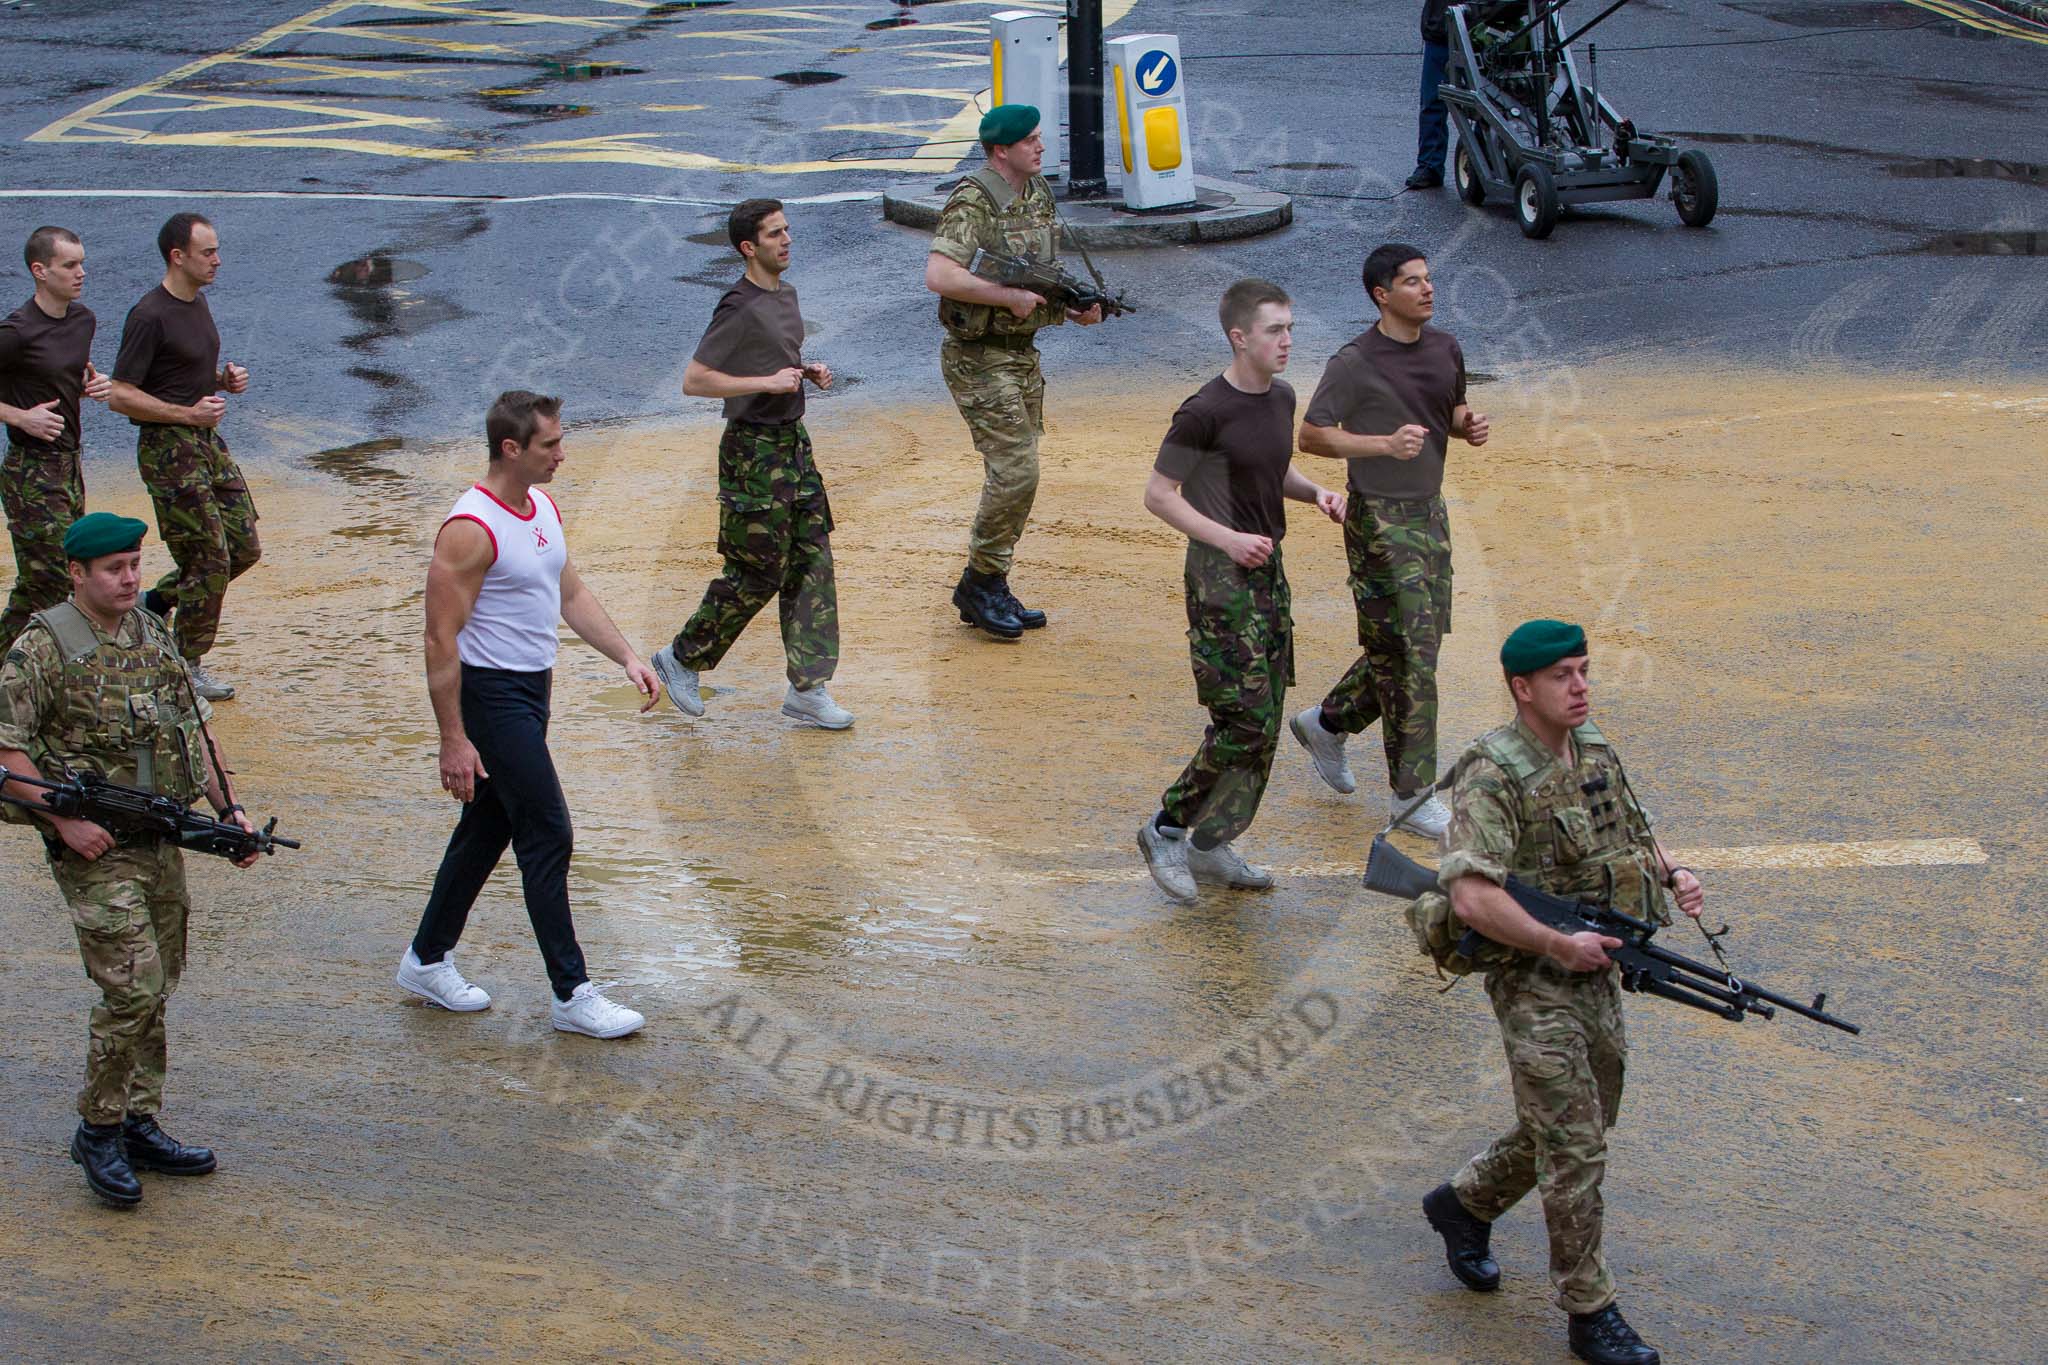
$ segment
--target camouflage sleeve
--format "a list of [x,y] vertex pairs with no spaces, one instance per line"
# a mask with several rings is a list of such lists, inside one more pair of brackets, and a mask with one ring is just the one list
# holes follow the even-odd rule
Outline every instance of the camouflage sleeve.
[[990,246],[995,235],[995,221],[978,192],[955,193],[942,212],[930,250],[966,267],[976,250]]
[[58,664],[54,643],[45,630],[33,627],[23,632],[7,651],[0,668],[0,748],[31,751],[55,705]]
[[1451,795],[1451,821],[1445,834],[1438,883],[1446,891],[1458,877],[1477,874],[1504,886],[1520,833],[1516,809],[1505,776],[1497,765],[1484,759],[1472,759],[1458,774]]

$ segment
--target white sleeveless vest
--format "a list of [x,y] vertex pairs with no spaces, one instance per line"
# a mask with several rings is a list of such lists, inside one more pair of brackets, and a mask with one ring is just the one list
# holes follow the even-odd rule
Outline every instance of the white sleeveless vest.
[[553,500],[537,486],[530,490],[531,510],[522,517],[479,484],[464,493],[444,520],[467,519],[482,525],[492,540],[495,552],[471,615],[457,638],[460,661],[469,666],[521,672],[541,672],[551,669],[557,657],[560,614],[560,578],[567,556],[561,519]]

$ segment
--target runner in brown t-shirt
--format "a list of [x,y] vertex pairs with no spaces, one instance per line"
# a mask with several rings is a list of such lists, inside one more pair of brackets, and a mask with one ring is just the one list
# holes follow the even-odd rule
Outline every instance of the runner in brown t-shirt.
[[24,247],[24,259],[36,284],[33,297],[0,323],[0,421],[6,432],[5,460],[0,460],[0,496],[13,544],[17,575],[4,612],[0,617],[0,650],[12,643],[34,613],[64,600],[72,591],[61,540],[71,524],[85,514],[81,458],[80,399],[106,400],[112,385],[90,363],[90,349],[96,326],[95,314],[78,302],[85,281],[84,252],[79,238],[67,228],[47,226],[34,230]]
[[745,264],[745,275],[720,301],[683,378],[687,396],[723,398],[726,424],[718,455],[719,547],[724,566],[687,624],[649,659],[677,709],[691,718],[704,714],[699,674],[716,666],[756,614],[778,595],[789,685],[781,713],[829,729],[846,729],[855,717],[834,701],[825,685],[837,668],[839,645],[829,503],[803,421],[805,380],[829,389],[833,376],[825,364],[801,360],[804,327],[794,287],[781,279],[790,262],[792,235],[780,201],[754,198],[732,209],[727,234]]
[[1251,890],[1271,887],[1271,873],[1246,863],[1230,844],[1255,817],[1268,779],[1293,668],[1290,596],[1278,546],[1285,532],[1284,498],[1313,503],[1334,521],[1344,520],[1345,496],[1320,487],[1292,468],[1295,392],[1278,378],[1291,346],[1292,304],[1283,289],[1251,278],[1229,287],[1218,312],[1234,356],[1229,368],[1182,404],[1159,451],[1145,494],[1146,509],[1189,538],[1184,577],[1191,657],[1198,696],[1212,719],[1196,755],[1163,796],[1159,813],[1141,827],[1137,840],[1157,885],[1176,901],[1194,900],[1198,880]]
[[1414,803],[1437,779],[1436,659],[1451,622],[1451,536],[1441,490],[1449,437],[1482,446],[1489,435],[1488,418],[1467,406],[1463,355],[1454,338],[1426,325],[1433,314],[1433,288],[1422,250],[1394,242],[1370,252],[1363,267],[1364,286],[1381,313],[1378,324],[1333,355],[1303,421],[1298,442],[1305,453],[1347,460],[1350,500],[1344,535],[1362,654],[1319,704],[1291,718],[1290,730],[1308,751],[1317,774],[1339,793],[1356,790],[1343,750],[1345,739],[1380,721],[1393,807],[1405,827],[1434,838],[1446,828],[1450,813],[1434,795]]
[[234,690],[200,662],[214,644],[228,583],[252,567],[260,557],[256,512],[246,482],[217,429],[227,407],[220,390],[237,396],[249,388],[249,371],[237,364],[219,364],[220,338],[202,291],[214,281],[220,265],[218,237],[208,219],[182,212],[165,222],[157,240],[167,268],[161,284],[135,305],[126,319],[114,371],[110,406],[138,426],[138,467],[154,504],[160,534],[176,565],[145,595],[144,606],[161,615],[174,614],[174,634],[200,695],[214,701],[234,696]]

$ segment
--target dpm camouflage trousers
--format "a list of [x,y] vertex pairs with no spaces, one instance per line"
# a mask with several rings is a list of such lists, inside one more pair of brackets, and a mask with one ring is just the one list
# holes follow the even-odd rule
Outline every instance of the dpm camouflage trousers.
[[0,652],[24,630],[30,615],[67,598],[71,589],[62,541],[70,525],[85,512],[80,452],[39,450],[9,443],[0,462],[0,498],[12,540],[16,569],[13,587],[0,621]]
[[1413,793],[1437,780],[1437,664],[1442,638],[1449,631],[1452,594],[1451,543],[1446,510],[1441,497],[1424,500],[1375,499],[1354,494],[1349,500],[1344,535],[1362,653],[1322,702],[1323,716],[1333,730],[1355,735],[1380,720],[1390,783],[1398,792]]
[[1261,802],[1276,750],[1286,690],[1293,681],[1291,598],[1278,547],[1263,567],[1242,569],[1218,548],[1191,541],[1186,557],[1184,576],[1191,660],[1199,700],[1211,717],[1197,753],[1162,798],[1162,812],[1205,848],[1230,841],[1249,827]]
[[700,606],[673,640],[674,655],[683,666],[701,672],[714,668],[769,599],[778,597],[788,679],[803,690],[832,678],[840,655],[834,566],[829,537],[833,522],[821,475],[815,466],[810,439],[801,421],[767,426],[728,422],[719,449],[719,549],[724,561],[721,575],[708,586]]
[[217,431],[206,428],[147,425],[138,428],[138,462],[141,478],[152,499],[160,534],[176,566],[156,584],[156,590],[172,601],[174,632],[181,655],[189,661],[201,659],[214,645],[228,583],[252,567],[260,557],[256,511],[246,481]]

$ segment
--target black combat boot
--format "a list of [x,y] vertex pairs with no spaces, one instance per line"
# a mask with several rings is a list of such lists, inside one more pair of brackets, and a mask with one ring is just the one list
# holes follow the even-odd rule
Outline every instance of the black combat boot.
[[81,1165],[89,1187],[107,1204],[120,1208],[132,1207],[141,1201],[143,1192],[125,1153],[121,1139],[122,1129],[116,1125],[97,1125],[81,1122],[70,1143],[69,1152],[72,1160]]
[[998,590],[1011,615],[1015,617],[1024,630],[1032,630],[1046,626],[1047,618],[1044,611],[1025,606],[1015,595],[1008,584],[1006,575],[997,580]]
[[1001,575],[984,575],[969,567],[963,574],[953,596],[953,602],[959,610],[962,621],[978,627],[999,639],[1013,640],[1021,637],[1024,627],[1007,605],[1006,595],[1001,589],[1002,579]]
[[216,1156],[210,1149],[182,1144],[163,1131],[153,1116],[129,1115],[123,1126],[124,1145],[129,1162],[136,1168],[177,1176],[200,1176],[216,1170]]
[[1611,1304],[1597,1313],[1569,1315],[1568,1342],[1573,1355],[1593,1365],[1659,1365],[1661,1357],[1658,1351],[1646,1345],[1620,1314],[1617,1306]]
[[1444,1183],[1425,1196],[1422,1206],[1431,1227],[1443,1237],[1448,1265],[1455,1277],[1469,1289],[1480,1292],[1491,1292],[1498,1288],[1500,1281],[1499,1266],[1489,1252],[1491,1224],[1472,1216],[1464,1207],[1450,1184]]

